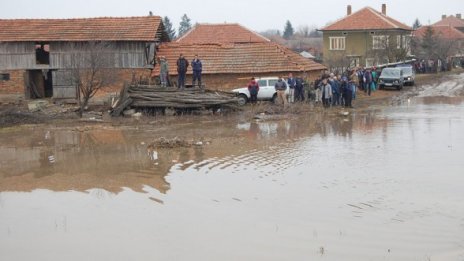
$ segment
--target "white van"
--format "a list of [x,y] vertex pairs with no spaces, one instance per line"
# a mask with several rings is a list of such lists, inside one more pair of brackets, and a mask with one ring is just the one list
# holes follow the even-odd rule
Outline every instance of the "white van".
[[[275,102],[277,95],[274,87],[279,78],[277,77],[264,77],[260,78],[255,78],[259,86],[259,90],[257,98],[258,101],[270,101]],[[236,93],[239,99],[239,105],[244,105],[248,102],[250,98],[250,94],[247,87],[235,89],[231,91]],[[289,90],[288,85],[286,79],[282,79],[285,83],[287,87],[286,93],[288,96]]]

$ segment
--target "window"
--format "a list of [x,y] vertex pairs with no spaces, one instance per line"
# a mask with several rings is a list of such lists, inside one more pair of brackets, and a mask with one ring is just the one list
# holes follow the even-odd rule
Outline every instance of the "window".
[[409,49],[410,41],[410,36],[406,35],[398,35],[397,38],[397,49]]
[[345,50],[345,37],[329,37],[330,45],[330,50]]
[[10,74],[8,73],[0,73],[0,81],[6,81],[10,80]]
[[261,87],[267,86],[267,80],[258,80],[258,85]]
[[373,67],[375,64],[374,65],[375,59],[373,58],[367,58],[366,61],[365,66],[368,67]]
[[360,64],[360,58],[350,58],[350,66],[351,68],[358,67]]
[[275,84],[276,84],[278,80],[269,80],[269,86],[275,86]]
[[388,36],[382,35],[378,35],[380,36],[372,36],[373,42],[373,49],[386,49],[389,43],[389,39]]
[[50,47],[49,44],[43,43],[37,43],[35,46],[36,60],[36,64],[40,64],[47,65],[49,64],[50,55],[49,51]]

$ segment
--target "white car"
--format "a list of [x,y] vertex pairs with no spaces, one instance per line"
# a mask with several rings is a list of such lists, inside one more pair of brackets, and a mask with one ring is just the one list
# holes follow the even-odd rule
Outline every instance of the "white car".
[[[261,78],[255,78],[259,86],[259,90],[257,100],[262,101],[270,101],[275,102],[277,96],[275,88],[275,84],[278,80],[278,77],[263,77]],[[247,87],[235,89],[231,91],[236,93],[239,100],[239,105],[244,105],[248,102],[250,98],[250,94]],[[286,93],[288,96],[289,90],[287,82],[284,78],[283,80],[287,86]]]

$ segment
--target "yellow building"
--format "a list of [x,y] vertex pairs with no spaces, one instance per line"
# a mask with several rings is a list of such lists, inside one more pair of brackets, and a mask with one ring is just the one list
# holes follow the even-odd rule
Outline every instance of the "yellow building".
[[352,14],[352,9],[351,5],[347,5],[347,15],[343,18],[321,29],[323,33],[323,45],[324,63],[330,67],[358,67],[356,66],[371,67],[380,64],[405,60],[410,54],[410,40],[413,29],[405,24],[391,18],[386,15],[386,5],[383,3],[381,12],[377,11],[370,7],[366,7]]

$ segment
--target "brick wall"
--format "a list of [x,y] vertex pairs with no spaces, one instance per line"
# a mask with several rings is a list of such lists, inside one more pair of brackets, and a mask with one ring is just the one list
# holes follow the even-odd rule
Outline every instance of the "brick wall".
[[[246,86],[252,77],[258,78],[259,77],[265,77],[278,76],[287,77],[289,73],[288,72],[279,73],[253,74],[232,74],[202,75],[202,82],[206,87],[208,89],[215,89],[227,91],[237,88]],[[320,76],[321,71],[313,71],[308,74],[308,80],[313,81]],[[192,75],[187,75],[186,80],[186,84],[192,84]],[[292,72],[295,77],[304,77],[304,73],[296,73]],[[172,82],[177,82],[177,75],[175,75],[170,77]]]
[[8,73],[11,79],[7,80],[0,80],[0,94],[17,94],[24,95],[25,91],[24,86],[24,75],[25,71],[23,70],[7,70],[3,71],[3,69],[0,73]]

